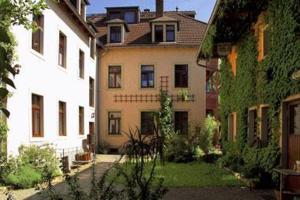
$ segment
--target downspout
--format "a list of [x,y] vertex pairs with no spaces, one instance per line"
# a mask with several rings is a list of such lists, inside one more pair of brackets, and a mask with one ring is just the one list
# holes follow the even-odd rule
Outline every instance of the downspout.
[[95,108],[96,106],[95,113],[95,153],[99,153],[100,139],[100,110],[101,112],[100,103],[101,100],[100,95],[100,70],[100,49],[103,47],[97,45],[96,52],[96,90],[96,101]]

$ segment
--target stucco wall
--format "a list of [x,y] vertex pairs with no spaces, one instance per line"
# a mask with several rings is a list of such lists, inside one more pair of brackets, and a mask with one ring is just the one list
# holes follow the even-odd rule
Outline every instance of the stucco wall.
[[[31,31],[26,30],[22,27],[16,26],[12,28],[18,44],[17,51],[18,58],[16,63],[22,66],[20,74],[15,77],[14,80],[17,90],[10,89],[12,95],[8,100],[8,108],[11,112],[11,116],[8,120],[9,129],[8,138],[8,145],[7,149],[9,154],[17,154],[19,145],[53,143],[56,148],[60,149],[65,148],[80,147],[83,140],[89,132],[89,122],[94,121],[92,115],[94,108],[89,107],[89,77],[95,78],[96,61],[90,57],[89,42],[89,37],[81,31],[78,26],[67,13],[63,13],[56,5],[50,4],[50,9],[44,10],[44,51],[43,56],[31,49]],[[44,96],[44,138],[32,138],[31,101],[31,97],[32,93]],[[67,103],[67,136],[60,137],[58,131],[58,111],[59,101],[63,101]],[[58,66],[58,49],[59,31],[61,31],[67,36],[67,69]],[[84,106],[85,110],[85,122],[84,126],[85,132],[85,136],[79,136],[79,123],[78,114],[79,106]],[[79,47],[85,54],[85,75],[84,79],[79,79],[79,69],[78,65],[79,59]]]
[[[121,111],[121,127],[122,131],[128,132],[129,128],[140,127],[140,112],[145,111],[158,111],[160,107],[160,102],[114,102],[114,95],[136,95],[145,94],[152,95],[159,94],[160,86],[160,76],[169,76],[169,94],[178,94],[180,89],[174,87],[174,69],[175,64],[188,64],[189,72],[189,88],[191,93],[195,95],[195,102],[173,102],[174,111],[189,111],[189,121],[192,123],[198,123],[202,122],[205,116],[206,101],[205,90],[205,77],[206,73],[204,68],[197,66],[196,61],[197,48],[138,48],[124,48],[112,49],[101,52],[100,65],[101,68],[100,73],[100,108],[101,110],[99,124],[100,122],[100,142],[106,141],[112,148],[118,148],[128,139],[124,134],[116,136],[108,134],[108,111]],[[141,77],[141,65],[154,65],[155,71],[155,88],[149,89],[142,89],[140,81]],[[122,89],[108,89],[108,67],[111,65],[120,65],[122,70]]]

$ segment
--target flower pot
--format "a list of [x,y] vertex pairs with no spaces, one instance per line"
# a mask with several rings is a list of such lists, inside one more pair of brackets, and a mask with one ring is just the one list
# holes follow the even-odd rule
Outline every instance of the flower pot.
[[80,154],[76,154],[75,157],[76,161],[87,161],[91,160],[91,153],[87,152]]

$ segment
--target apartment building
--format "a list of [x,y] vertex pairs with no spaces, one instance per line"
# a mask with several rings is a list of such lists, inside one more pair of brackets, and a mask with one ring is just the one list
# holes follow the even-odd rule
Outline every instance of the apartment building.
[[206,23],[196,20],[194,11],[164,11],[164,4],[163,0],[156,0],[156,12],[146,9],[142,11],[137,7],[114,7],[106,8],[107,12],[102,14],[92,14],[88,19],[95,25],[97,32],[97,37],[104,44],[104,48],[99,52],[100,62],[99,78],[100,92],[99,106],[101,111],[98,122],[100,127],[99,132],[99,142],[108,144],[111,151],[117,152],[127,140],[126,132],[130,129],[140,128],[142,134],[153,134],[154,120],[153,113],[159,111],[160,107],[159,95],[161,90],[167,91],[173,100],[174,118],[175,129],[183,134],[187,133],[188,125],[192,123],[200,123],[204,120],[206,103],[205,81],[206,73],[205,68],[198,66],[196,62],[197,49],[202,40],[206,27]]
[[58,2],[47,1],[48,9],[44,10],[41,16],[29,16],[40,28],[35,32],[28,30],[20,26],[11,27],[17,41],[17,53],[18,57],[17,62],[21,67],[14,79],[17,90],[11,90],[11,95],[8,99],[7,103],[7,107],[11,114],[8,120],[9,129],[7,141],[7,153],[11,155],[17,154],[19,146],[33,144],[37,145],[50,144],[60,152],[64,151],[66,153],[75,149],[82,149],[88,134],[94,133],[95,113],[95,93],[97,58],[94,31],[88,24],[86,20],[86,7],[89,3],[88,0],[62,0]]

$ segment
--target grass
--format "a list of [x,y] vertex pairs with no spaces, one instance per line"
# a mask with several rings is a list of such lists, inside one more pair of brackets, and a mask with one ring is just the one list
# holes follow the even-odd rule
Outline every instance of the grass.
[[[168,187],[226,187],[241,186],[242,184],[236,177],[229,172],[216,166],[215,164],[210,164],[203,162],[193,162],[189,163],[165,163],[165,165],[158,164],[156,171],[156,176],[164,178],[164,185]],[[126,171],[132,167],[132,164],[128,163],[124,165]],[[150,174],[150,167],[146,167],[146,174]]]

